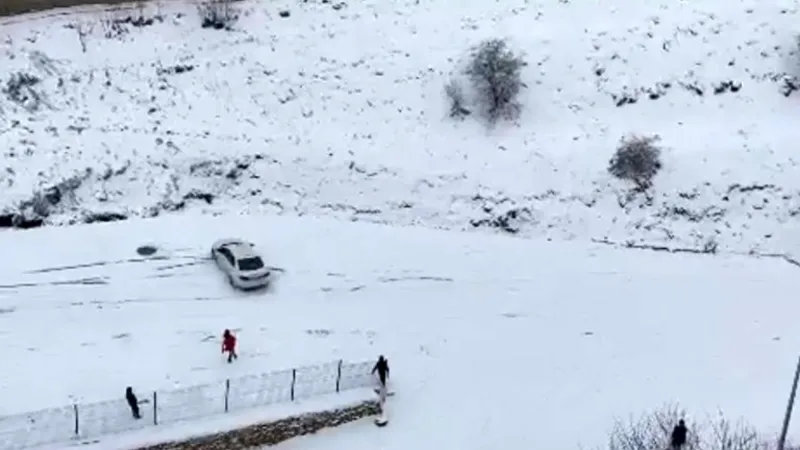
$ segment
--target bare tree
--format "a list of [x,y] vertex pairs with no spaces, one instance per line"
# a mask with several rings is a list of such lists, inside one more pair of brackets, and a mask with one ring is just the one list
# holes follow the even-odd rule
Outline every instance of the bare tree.
[[77,34],[80,45],[83,53],[87,53],[87,43],[86,39],[93,31],[94,25],[87,22],[82,21],[73,26]]
[[[617,421],[611,433],[609,443],[609,450],[664,450],[668,448],[673,428],[681,419],[685,419],[685,411],[676,405],[666,405],[651,413],[643,415],[637,419],[630,419],[626,421]],[[700,450],[695,424],[686,422],[689,432],[684,450]]]
[[616,422],[609,437],[608,450],[666,450],[670,449],[671,431],[681,418],[685,421],[688,429],[687,440],[680,450],[768,450],[772,448],[769,441],[759,434],[753,427],[742,420],[730,421],[722,413],[702,423],[687,420],[685,411],[677,405],[671,404],[662,407],[639,418]]
[[740,419],[734,422],[727,419],[720,412],[716,418],[710,421],[709,431],[703,446],[705,450],[770,450],[770,445],[753,427]]
[[516,119],[520,113],[522,105],[518,102],[518,96],[524,85],[521,78],[522,70],[525,64],[522,58],[509,49],[505,39],[489,39],[479,44],[473,51],[468,65],[465,71],[471,82],[476,94],[476,99],[489,122],[493,124],[500,119]]

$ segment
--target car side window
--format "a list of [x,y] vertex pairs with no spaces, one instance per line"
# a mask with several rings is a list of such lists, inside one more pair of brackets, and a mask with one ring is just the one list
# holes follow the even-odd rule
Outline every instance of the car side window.
[[233,256],[231,252],[226,248],[220,248],[218,253],[222,254],[231,265],[235,265],[234,257]]

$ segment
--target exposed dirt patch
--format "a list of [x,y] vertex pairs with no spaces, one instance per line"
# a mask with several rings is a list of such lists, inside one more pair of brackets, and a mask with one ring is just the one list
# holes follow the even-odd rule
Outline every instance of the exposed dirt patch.
[[125,1],[119,0],[3,0],[0,4],[0,16],[9,16],[32,12],[42,11],[57,8],[62,8],[75,6],[94,5],[119,5],[133,3],[129,0]]
[[501,314],[502,317],[510,319],[514,319],[526,317],[526,315],[518,313],[511,312],[507,312]]
[[87,224],[96,223],[104,223],[120,221],[127,220],[128,216],[124,213],[105,211],[107,212],[85,212],[82,222]]
[[334,333],[333,332],[332,330],[324,329],[310,329],[305,331],[307,334],[315,336],[326,337]]

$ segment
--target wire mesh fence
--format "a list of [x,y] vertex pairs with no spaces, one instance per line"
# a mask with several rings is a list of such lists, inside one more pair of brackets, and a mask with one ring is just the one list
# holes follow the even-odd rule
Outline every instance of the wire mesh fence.
[[0,416],[0,448],[7,450],[20,450],[33,447],[93,439],[101,436],[244,410],[251,408],[295,401],[343,391],[374,386],[374,381],[371,372],[372,362],[347,363],[340,360],[329,363],[225,380],[220,382],[194,386],[180,389],[154,391],[147,394],[139,393],[138,402],[140,419],[134,418],[130,407],[124,398],[102,402],[65,406],[10,416]]

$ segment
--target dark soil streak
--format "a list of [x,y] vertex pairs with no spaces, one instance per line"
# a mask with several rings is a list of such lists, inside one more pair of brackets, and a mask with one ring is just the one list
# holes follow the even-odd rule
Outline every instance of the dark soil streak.
[[145,258],[134,258],[111,261],[103,261],[65,266],[61,266],[32,270],[23,273],[28,274],[37,274],[54,272],[104,266],[124,264],[135,263],[143,263],[153,261],[162,261],[174,259],[198,259],[193,256],[180,256],[176,257],[158,256],[153,257]]
[[174,264],[163,266],[158,267],[155,269],[161,271],[164,270],[169,270],[178,268],[187,267],[208,263],[212,259],[208,258],[198,259],[198,260],[185,263]]
[[136,304],[151,303],[175,303],[198,302],[230,301],[236,297],[193,297],[189,298],[135,298],[115,300],[91,302],[105,306],[112,305]]
[[4,285],[0,285],[0,289],[11,289],[23,287],[40,287],[45,286],[74,285],[107,285],[108,283],[107,278],[94,277],[85,278],[72,280],[54,281],[38,283],[24,283]]
[[413,281],[425,281],[448,282],[453,282],[454,279],[447,277],[425,276],[420,276],[416,277],[380,277],[378,280],[381,282],[390,282]]

